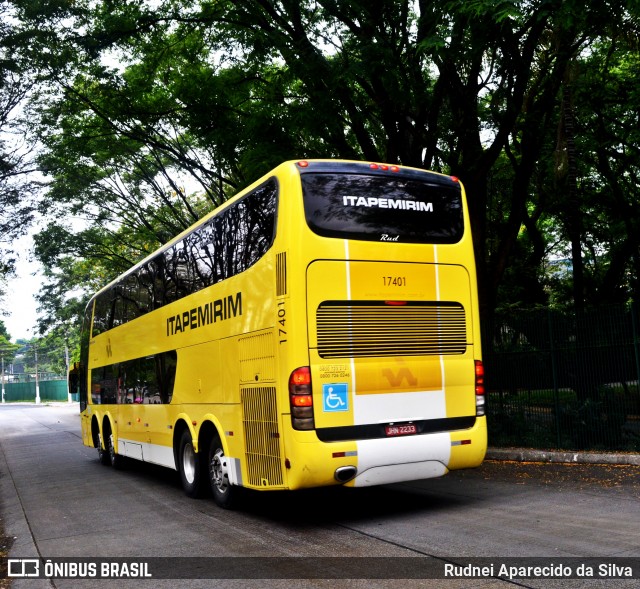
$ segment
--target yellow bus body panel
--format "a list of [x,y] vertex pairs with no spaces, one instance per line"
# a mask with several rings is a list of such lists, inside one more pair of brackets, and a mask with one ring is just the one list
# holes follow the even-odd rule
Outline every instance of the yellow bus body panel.
[[[474,365],[481,355],[475,268],[466,205],[463,210],[465,231],[459,243],[444,245],[369,242],[321,237],[306,227],[298,165],[287,162],[223,205],[224,209],[271,177],[278,179],[278,229],[271,247],[250,269],[91,338],[88,356],[88,404],[82,413],[83,443],[94,446],[96,426],[102,433],[106,417],[114,434],[116,452],[173,468],[178,432],[185,428],[191,433],[196,452],[203,435],[215,428],[232,463],[231,483],[257,489],[293,489],[339,484],[361,486],[442,475],[452,469],[473,467],[482,463],[487,445],[486,419],[476,415]],[[436,310],[448,304],[460,318],[453,353],[405,354],[401,350],[381,356],[336,357],[319,332],[319,310],[328,302],[348,308],[374,301],[382,322],[396,305],[431,305]],[[174,351],[178,360],[170,403],[148,402],[125,393],[105,404],[104,383],[92,383],[90,371]],[[309,365],[312,379],[314,430],[304,431],[293,429],[288,384],[291,372]],[[438,428],[422,434],[391,437],[370,434],[369,428],[397,424],[461,423],[467,417],[473,425],[451,430]],[[337,469],[354,466],[356,476],[345,483],[336,478]],[[410,322],[397,329],[411,331]],[[343,325],[335,328],[345,339]]]

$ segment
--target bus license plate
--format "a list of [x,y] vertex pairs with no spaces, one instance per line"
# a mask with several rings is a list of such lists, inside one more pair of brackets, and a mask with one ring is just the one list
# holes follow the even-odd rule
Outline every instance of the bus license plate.
[[416,426],[413,424],[406,424],[402,425],[385,425],[385,432],[387,436],[397,436],[417,434]]

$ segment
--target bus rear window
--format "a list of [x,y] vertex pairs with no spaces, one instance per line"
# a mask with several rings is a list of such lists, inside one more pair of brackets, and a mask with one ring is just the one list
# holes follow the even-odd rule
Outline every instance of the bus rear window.
[[399,176],[334,173],[305,173],[301,175],[306,220],[310,228],[320,236],[372,241],[381,241],[411,243],[456,243],[461,239],[463,232],[462,198],[459,184],[439,179],[433,182]]

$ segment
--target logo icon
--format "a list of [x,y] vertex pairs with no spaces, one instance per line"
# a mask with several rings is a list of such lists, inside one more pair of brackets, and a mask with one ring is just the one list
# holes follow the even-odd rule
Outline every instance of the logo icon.
[[39,577],[39,571],[40,563],[39,559],[34,558],[30,559],[8,559],[7,564],[8,564],[7,575],[9,577]]
[[336,383],[332,384],[327,384],[323,385],[323,412],[345,412],[349,410],[348,399],[348,390],[347,383]]

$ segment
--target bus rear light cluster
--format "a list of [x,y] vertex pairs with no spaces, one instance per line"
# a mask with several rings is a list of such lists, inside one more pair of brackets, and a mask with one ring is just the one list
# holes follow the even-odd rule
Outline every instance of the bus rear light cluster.
[[476,416],[485,416],[485,396],[484,373],[484,367],[482,361],[476,359],[475,364],[475,385],[476,407]]
[[293,371],[290,376],[289,381],[289,388],[291,415],[293,428],[297,430],[313,430],[315,426],[314,420],[311,375],[309,366],[303,366]]

